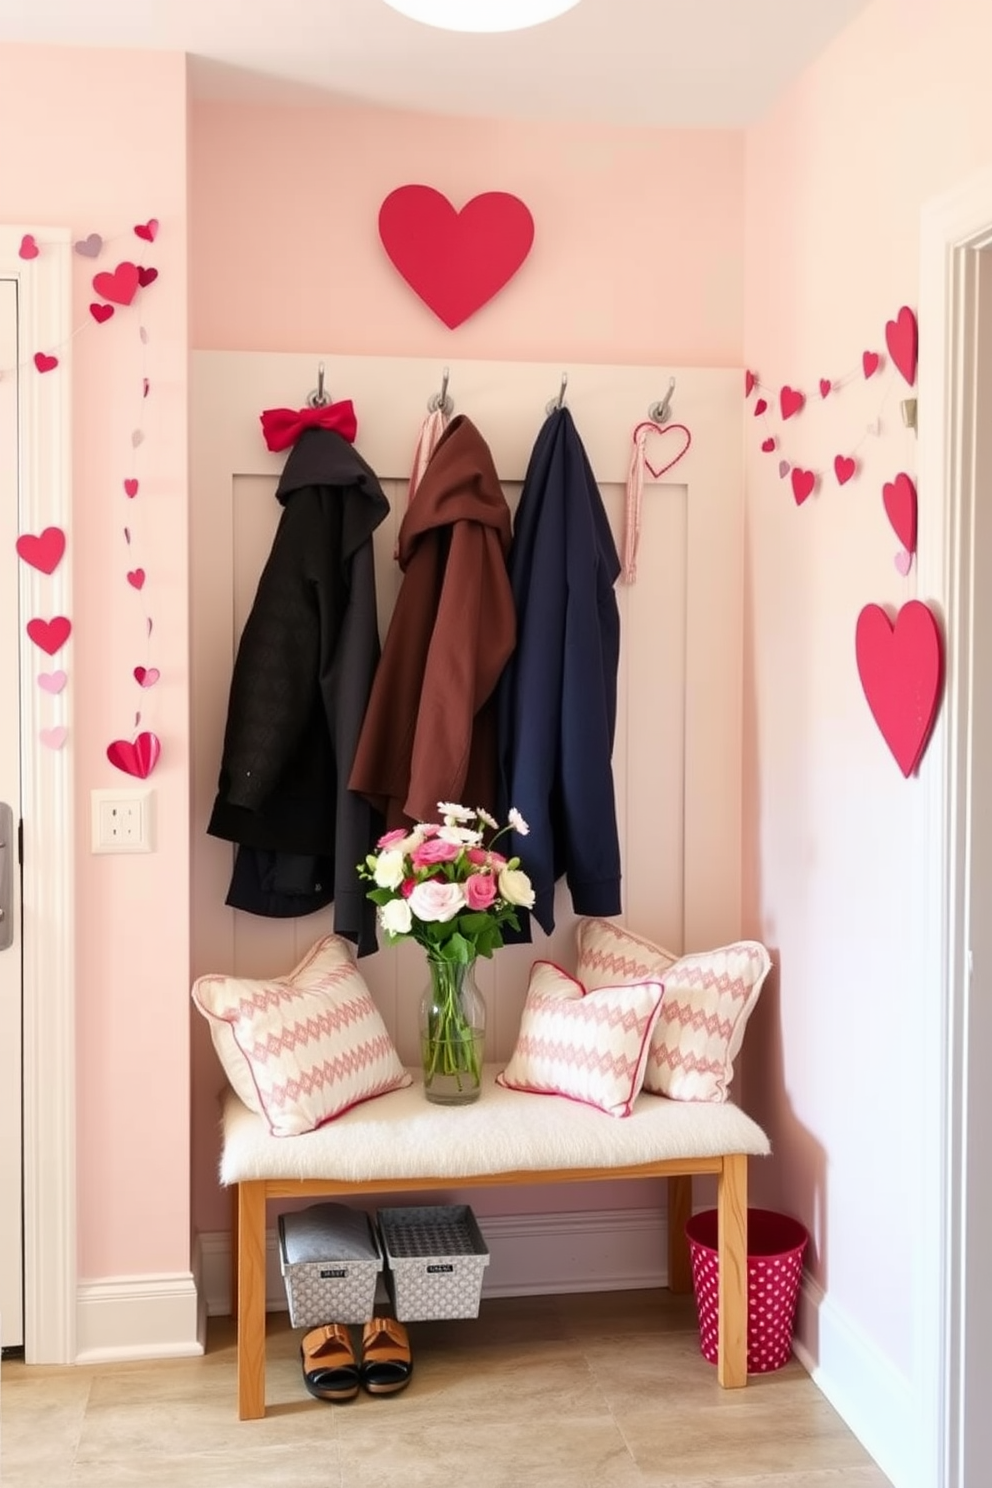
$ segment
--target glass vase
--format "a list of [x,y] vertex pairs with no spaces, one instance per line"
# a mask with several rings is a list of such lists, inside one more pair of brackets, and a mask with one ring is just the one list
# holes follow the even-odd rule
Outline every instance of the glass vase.
[[466,1104],[478,1099],[480,1093],[486,1029],[486,1005],[476,981],[475,961],[460,963],[428,958],[429,980],[422,997],[420,1008],[420,1038],[425,1095],[430,1102],[448,1105]]

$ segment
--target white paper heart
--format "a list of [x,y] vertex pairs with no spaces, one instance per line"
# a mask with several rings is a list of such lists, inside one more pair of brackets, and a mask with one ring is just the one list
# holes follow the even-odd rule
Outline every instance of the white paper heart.
[[140,429],[136,429],[132,431],[131,442],[133,447],[136,448],[144,441],[144,432]]
[[67,729],[63,726],[45,728],[40,731],[39,737],[42,743],[48,748],[55,750],[62,749],[67,737]]
[[74,244],[74,251],[80,255],[91,258],[98,257],[103,245],[103,241],[101,235],[95,232],[90,234],[84,240],[77,240]]
[[778,471],[780,478],[784,479],[791,469],[790,463],[786,460],[782,459],[778,465]]
[[54,695],[60,693],[67,683],[67,675],[64,670],[58,670],[51,673],[40,673],[37,678],[38,685],[47,693]]
[[143,344],[147,344],[149,339],[147,329],[143,326],[139,326],[139,335]]
[[895,566],[900,575],[904,577],[909,573],[913,560],[912,555],[908,550],[902,549],[895,556],[894,560]]

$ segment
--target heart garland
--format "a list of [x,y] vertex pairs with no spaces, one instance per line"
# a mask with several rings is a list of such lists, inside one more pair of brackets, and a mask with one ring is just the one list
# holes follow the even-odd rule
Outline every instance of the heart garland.
[[[51,576],[62,562],[66,549],[66,538],[63,529],[50,525],[39,534],[25,533],[19,535],[15,542],[15,549],[22,562],[45,576]],[[59,615],[50,620],[35,616],[27,622],[26,631],[33,644],[50,656],[54,656],[65,644],[71,633],[71,622],[67,617]],[[55,698],[64,690],[68,679],[66,672],[61,668],[51,672],[42,671],[36,676],[37,684],[43,692]],[[38,736],[44,746],[53,750],[61,749],[68,736],[64,725],[44,726]]]

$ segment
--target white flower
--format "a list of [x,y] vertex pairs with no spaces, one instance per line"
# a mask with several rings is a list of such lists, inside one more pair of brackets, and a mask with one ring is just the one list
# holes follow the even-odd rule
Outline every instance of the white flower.
[[520,813],[516,808],[511,808],[508,813],[508,821],[511,828],[515,833],[521,836],[525,836],[529,834],[529,826]]
[[398,848],[385,851],[380,854],[377,860],[373,876],[377,886],[390,889],[398,888],[403,881],[405,874],[403,852]]
[[500,895],[508,904],[529,908],[533,907],[535,900],[535,894],[528,876],[520,870],[505,868],[500,872],[498,881]]
[[409,934],[412,928],[412,914],[409,901],[399,898],[390,901],[379,907],[379,918],[381,927],[384,932],[396,935],[404,935]]
[[466,903],[463,888],[459,883],[427,880],[416,884],[407,902],[413,914],[421,921],[443,923],[451,920],[464,908]]
[[438,810],[445,820],[446,824],[450,826],[460,822],[464,823],[472,821],[476,815],[473,811],[457,803],[438,802]]
[[439,829],[437,836],[440,840],[453,844],[475,846],[482,842],[482,833],[463,827],[446,824]]
[[475,816],[494,831],[499,829],[499,824],[495,818],[487,811],[483,808],[476,807],[475,812]]

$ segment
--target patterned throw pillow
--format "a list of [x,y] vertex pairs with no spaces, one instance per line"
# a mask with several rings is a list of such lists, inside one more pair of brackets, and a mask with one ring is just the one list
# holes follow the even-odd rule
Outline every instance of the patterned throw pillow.
[[642,980],[656,977],[663,980],[663,973],[678,960],[677,955],[609,920],[600,918],[586,918],[579,921],[577,927],[577,976],[587,989],[594,990],[601,986]]
[[222,975],[204,975],[193,984],[192,1000],[210,1024],[214,1047],[232,1087],[246,1106],[264,1117],[274,1136],[291,1136],[311,1131],[357,1104],[411,1083],[411,1076],[404,1070],[379,1012],[357,968],[348,942],[332,934],[318,941],[294,970],[283,978],[252,980]]
[[591,993],[558,966],[540,960],[533,965],[515,1050],[505,1070],[498,1075],[496,1082],[508,1088],[569,1097],[619,1117],[629,1115],[643,1081],[650,1040],[662,1005],[663,988],[658,980],[647,980],[626,985],[602,987]]

